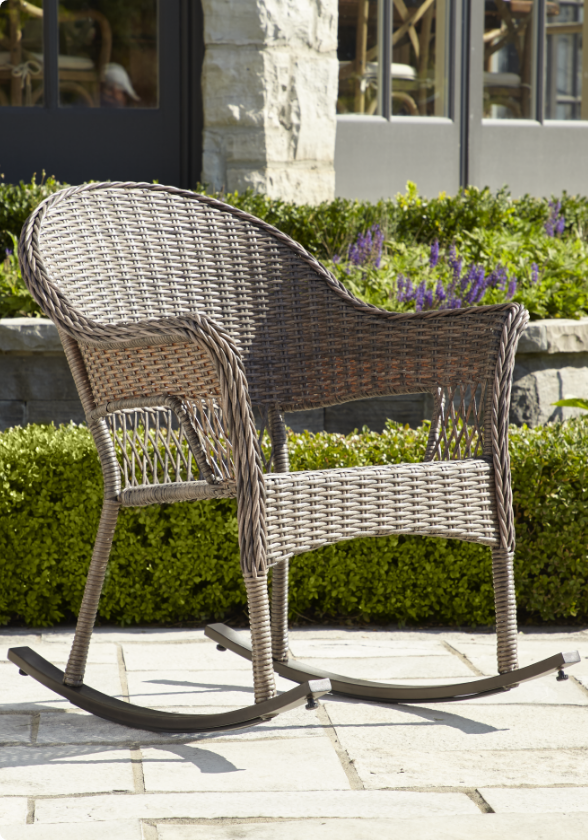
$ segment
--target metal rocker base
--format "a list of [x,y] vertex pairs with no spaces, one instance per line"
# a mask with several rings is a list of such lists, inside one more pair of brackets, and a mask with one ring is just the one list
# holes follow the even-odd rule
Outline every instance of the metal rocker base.
[[[433,686],[413,686],[388,684],[352,678],[332,673],[291,660],[283,662],[274,659],[274,669],[280,675],[297,683],[317,679],[328,679],[332,687],[332,693],[372,702],[395,703],[425,703],[454,701],[471,699],[507,691],[523,682],[557,672],[559,679],[567,679],[562,669],[581,660],[578,652],[557,654],[526,667],[492,677],[485,677],[462,683]],[[251,647],[234,631],[223,624],[213,624],[205,627],[205,635],[216,642],[221,649],[228,649],[251,661]]]
[[74,705],[97,716],[124,726],[157,732],[208,733],[240,729],[257,725],[281,713],[307,703],[307,708],[315,708],[317,699],[331,690],[330,681],[323,679],[307,681],[289,691],[264,702],[238,710],[213,714],[179,714],[158,711],[134,705],[104,694],[84,684],[78,687],[71,687],[63,684],[64,672],[27,647],[19,647],[8,650],[8,659],[20,668],[21,674],[30,676],[51,690],[67,699]]

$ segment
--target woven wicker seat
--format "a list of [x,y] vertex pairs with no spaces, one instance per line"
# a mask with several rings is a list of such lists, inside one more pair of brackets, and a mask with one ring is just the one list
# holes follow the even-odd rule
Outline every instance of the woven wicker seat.
[[[64,675],[28,649],[13,649],[10,657],[24,670],[89,711],[131,725],[157,729],[204,730],[247,725],[303,702],[313,703],[331,687],[323,673],[288,660],[287,609],[288,558],[343,539],[401,533],[450,537],[479,543],[492,548],[497,623],[499,676],[457,686],[395,687],[330,675],[333,690],[370,699],[417,701],[465,697],[500,690],[575,661],[563,653],[527,669],[517,669],[517,634],[513,574],[514,533],[508,449],[508,415],[514,352],[528,314],[517,304],[410,314],[383,312],[355,298],[301,246],[267,224],[214,199],[158,185],[106,183],[66,189],[46,200],[30,217],[21,235],[20,256],[25,281],[36,300],[57,325],[99,454],[104,474],[104,506],[73,647]],[[165,715],[111,700],[83,685],[85,664],[119,507],[216,497],[237,497],[241,563],[248,595],[252,648],[221,624],[206,628],[210,638],[252,659],[256,705],[231,717]],[[290,473],[283,413],[371,397],[418,392],[434,395],[434,414],[424,463]],[[272,458],[265,462],[252,406],[257,406],[272,439]],[[274,670],[302,685],[276,698]],[[272,626],[267,588],[267,571],[273,567]]]

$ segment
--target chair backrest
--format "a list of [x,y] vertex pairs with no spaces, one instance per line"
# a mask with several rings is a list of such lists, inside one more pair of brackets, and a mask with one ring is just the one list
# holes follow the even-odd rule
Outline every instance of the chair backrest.
[[[77,319],[95,325],[130,324],[156,318],[203,314],[231,336],[242,357],[252,402],[294,410],[345,402],[353,399],[393,393],[436,392],[438,384],[479,383],[494,376],[496,360],[496,330],[501,331],[506,311],[489,318],[479,309],[437,313],[415,313],[384,313],[357,299],[297,243],[266,223],[212,198],[158,185],[108,182],[72,188],[52,196],[32,215],[21,236],[21,258],[27,283],[44,308],[70,335]],[[124,365],[145,368],[145,376],[152,379],[140,393],[186,394],[171,381],[161,390],[171,359],[162,348],[158,359],[143,349],[124,358]],[[117,358],[84,350],[91,379],[93,366],[101,366],[99,380],[110,389],[108,370],[117,366]],[[190,359],[183,365],[182,380],[187,382],[195,365]],[[108,398],[124,398],[124,390]],[[83,330],[74,339],[84,342]],[[452,326],[459,319],[458,333]],[[441,340],[450,333],[451,342]]]
[[[186,314],[199,310],[229,330],[241,346],[246,346],[260,319],[267,310],[267,301],[272,285],[294,279],[293,274],[301,273],[300,259],[285,242],[287,238],[252,217],[211,198],[157,185],[107,183],[66,190],[48,199],[39,232],[39,251],[51,279],[78,311],[100,323],[114,323]],[[302,273],[307,276],[312,272],[303,264]]]
[[[108,183],[89,185],[61,192],[47,200],[38,224],[37,259],[43,269],[40,284],[56,286],[68,307],[98,324],[115,324],[200,312],[229,332],[239,348],[254,389],[260,367],[272,368],[279,377],[280,359],[295,362],[299,376],[301,357],[310,355],[304,338],[312,328],[313,314],[327,295],[336,299],[336,305],[346,306],[329,287],[340,285],[303,248],[269,225],[210,197],[157,185]],[[285,377],[291,365],[286,364]]]

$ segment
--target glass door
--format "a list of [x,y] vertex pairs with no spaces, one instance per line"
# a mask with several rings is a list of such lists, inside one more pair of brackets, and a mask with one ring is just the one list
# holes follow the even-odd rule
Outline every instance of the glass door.
[[30,178],[34,172],[40,178],[42,171],[70,184],[90,180],[156,180],[173,184],[182,183],[181,90],[181,0],[21,0],[6,0],[0,10],[0,169],[8,181]]
[[483,2],[471,2],[470,81],[470,121],[468,149],[468,181],[479,186],[489,185],[494,189],[506,184],[515,196],[528,192],[538,195],[560,193],[564,189],[574,193],[588,191],[588,167],[583,163],[588,147],[588,95],[583,95],[584,86],[588,91],[588,50],[582,48],[588,32],[583,0],[487,0]]
[[339,84],[336,159],[336,189],[338,194],[374,199],[404,191],[407,180],[413,180],[427,196],[441,191],[456,192],[460,183],[460,171],[462,79],[461,52],[455,47],[460,44],[462,29],[461,0],[339,0]]

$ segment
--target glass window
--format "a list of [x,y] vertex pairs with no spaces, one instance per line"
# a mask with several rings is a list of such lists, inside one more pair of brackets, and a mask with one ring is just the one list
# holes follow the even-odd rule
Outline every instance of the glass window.
[[42,105],[44,88],[43,77],[43,0],[8,0],[0,7],[0,106],[32,107]]
[[338,38],[339,88],[337,107],[338,113],[376,114],[379,110],[378,83],[379,52],[378,39],[378,0],[339,0]]
[[537,3],[532,0],[485,0],[484,58],[484,117],[499,119],[535,119],[537,16]]
[[157,0],[65,0],[59,6],[59,77],[60,105],[73,107],[134,108],[154,108],[158,106]]
[[588,55],[584,55],[583,48],[584,28],[588,23],[584,16],[584,0],[561,0],[561,2],[547,2],[546,39],[545,112],[546,119],[571,120],[588,119],[588,100],[585,107],[582,102],[582,81],[588,74]]
[[[381,67],[381,56],[388,55],[392,57],[390,70],[391,114],[406,116],[444,116],[447,112],[447,14],[450,0],[352,0],[339,0],[338,56],[339,60],[339,84],[338,113],[378,114],[383,111],[380,93]],[[392,21],[391,31],[382,32],[380,22],[385,18]]]
[[415,116],[445,116],[447,112],[447,22],[448,0],[393,0],[392,32],[391,111],[392,115]]

